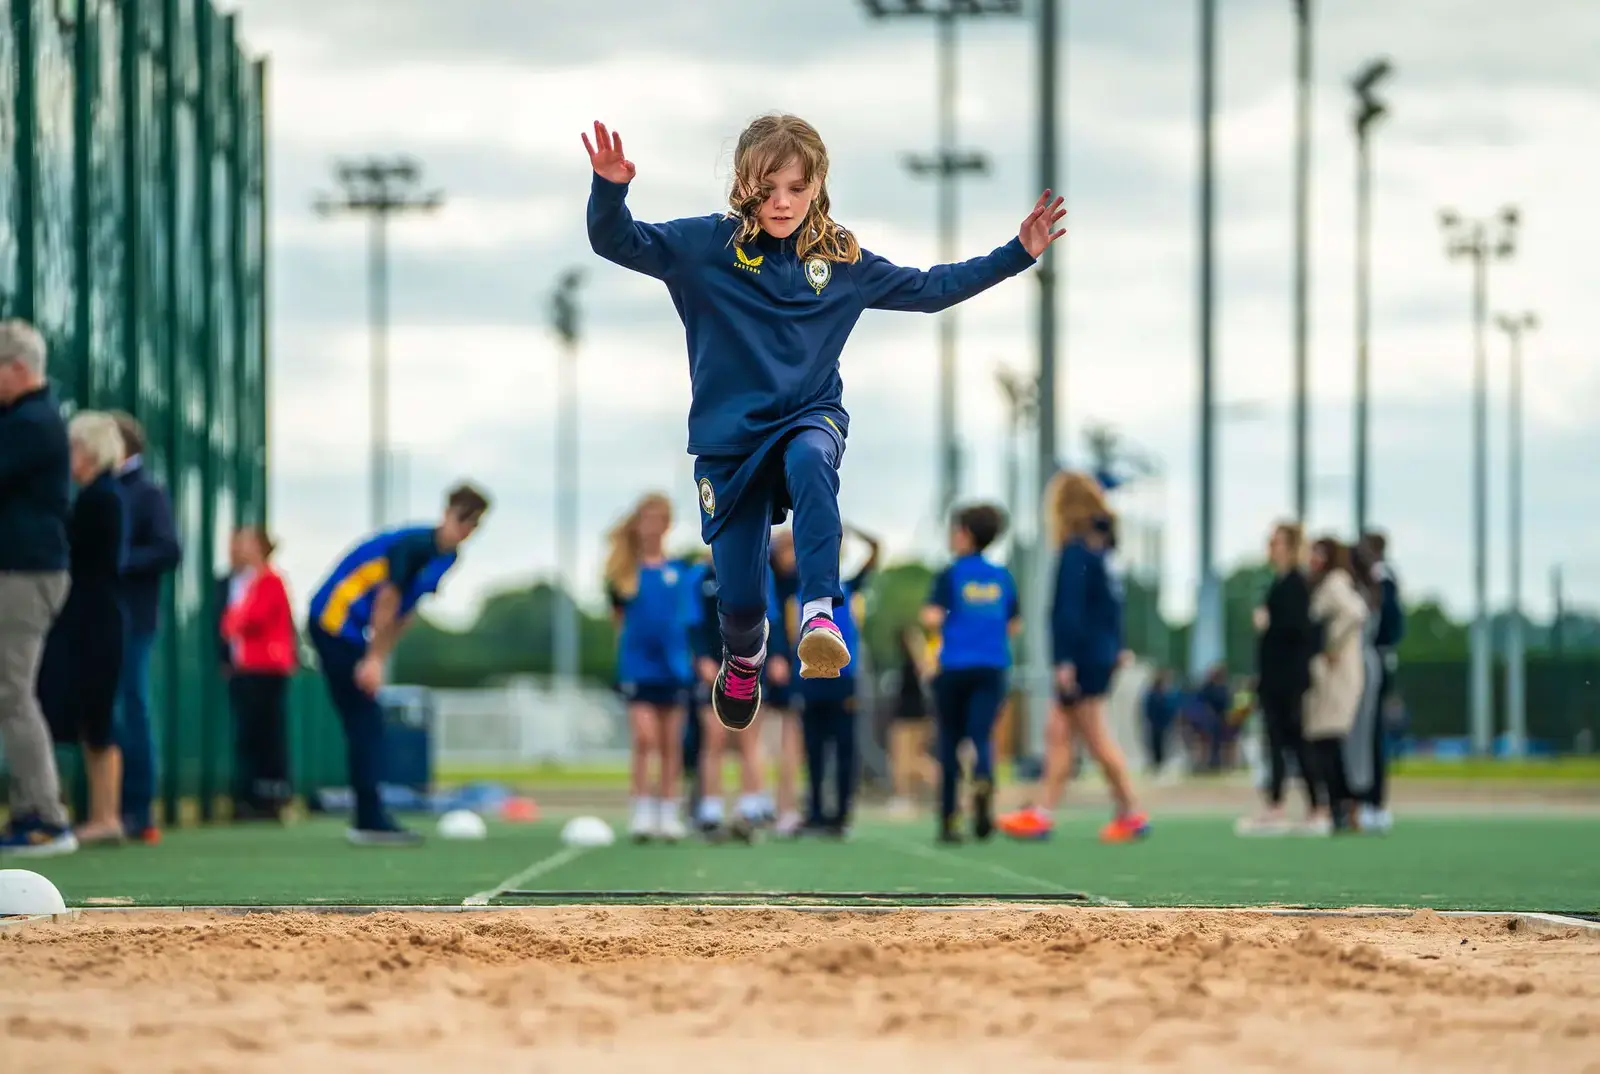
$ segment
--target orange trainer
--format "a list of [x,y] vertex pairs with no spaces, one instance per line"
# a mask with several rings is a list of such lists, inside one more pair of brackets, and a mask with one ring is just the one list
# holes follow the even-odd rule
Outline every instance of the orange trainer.
[[[1041,840],[1049,838],[1053,832],[1054,823],[1051,815],[1038,807],[1030,806],[999,817],[997,824],[1000,830],[1009,837],[1022,840]],[[1106,824],[1100,831],[1100,841],[1107,843],[1128,843],[1144,837],[1150,832],[1149,814],[1138,812],[1117,817]]]

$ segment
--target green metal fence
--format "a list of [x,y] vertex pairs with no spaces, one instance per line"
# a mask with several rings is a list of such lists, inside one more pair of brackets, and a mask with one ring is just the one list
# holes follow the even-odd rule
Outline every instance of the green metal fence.
[[266,176],[265,64],[240,50],[235,17],[219,15],[209,0],[0,0],[0,316],[23,316],[38,325],[51,347],[51,377],[70,409],[127,409],[144,422],[150,438],[145,462],[170,492],[186,552],[164,600],[164,624],[153,666],[152,715],[160,727],[161,799],[167,817],[186,821],[222,810],[231,779],[231,732],[217,659],[215,579],[225,564],[228,534],[237,524],[266,523]]

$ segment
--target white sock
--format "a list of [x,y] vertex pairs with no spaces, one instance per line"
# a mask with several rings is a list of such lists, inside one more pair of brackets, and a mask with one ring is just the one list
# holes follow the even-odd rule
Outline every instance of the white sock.
[[802,627],[815,617],[820,615],[832,620],[834,604],[832,598],[817,598],[819,599],[808,600],[804,605],[801,617]]
[[724,801],[719,797],[707,797],[701,799],[699,806],[699,821],[704,824],[720,824],[724,816]]
[[739,797],[737,808],[740,816],[746,819],[755,819],[764,815],[765,803],[763,796],[759,793],[743,794]]
[[771,813],[775,813],[775,800],[771,792],[758,792],[752,796],[754,800],[758,801],[763,814]]
[[678,798],[668,798],[659,800],[659,817],[664,820],[670,818],[676,819],[680,814],[681,805]]
[[644,796],[633,799],[633,813],[636,820],[652,818],[656,815],[656,800],[650,797]]

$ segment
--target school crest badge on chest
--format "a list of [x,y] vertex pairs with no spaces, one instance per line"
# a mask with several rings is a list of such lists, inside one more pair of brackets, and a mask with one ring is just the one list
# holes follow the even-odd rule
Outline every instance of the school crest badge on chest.
[[806,280],[818,295],[831,279],[831,263],[820,257],[813,257],[806,262],[805,267]]

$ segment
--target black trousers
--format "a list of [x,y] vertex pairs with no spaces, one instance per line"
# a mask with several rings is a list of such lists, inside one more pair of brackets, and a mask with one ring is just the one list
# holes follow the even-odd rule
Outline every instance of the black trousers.
[[1386,708],[1393,686],[1393,672],[1389,669],[1388,661],[1384,659],[1378,695],[1378,710],[1372,725],[1373,743],[1373,763],[1371,784],[1362,800],[1366,804],[1376,809],[1384,809],[1387,797],[1388,735]]
[[1314,774],[1313,780],[1318,784],[1317,792],[1320,802],[1328,807],[1336,827],[1343,827],[1347,823],[1350,794],[1344,764],[1342,738],[1328,738],[1311,740],[1307,744],[1307,750]]
[[[801,719],[809,789],[808,824],[843,826],[849,824],[857,775],[856,725],[853,699],[823,699],[807,698],[804,702]],[[830,753],[835,787],[834,810],[830,813],[824,805],[824,784],[829,769]]]
[[237,673],[230,677],[228,687],[234,717],[235,745],[234,798],[241,814],[274,812],[290,798],[289,750],[287,728],[288,677],[282,675]]
[[1317,808],[1322,800],[1315,765],[1302,732],[1303,691],[1291,689],[1262,689],[1258,696],[1267,738],[1269,781],[1267,792],[1268,801],[1274,807],[1282,805],[1287,777],[1287,760],[1293,756],[1312,810]]

